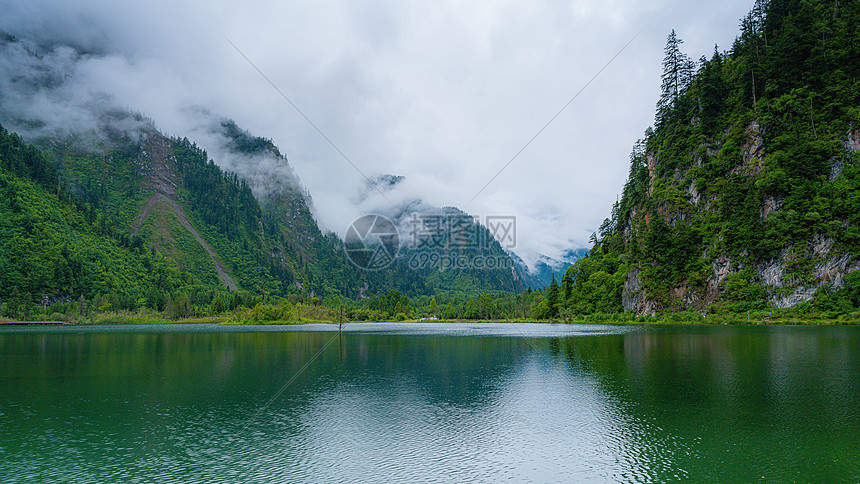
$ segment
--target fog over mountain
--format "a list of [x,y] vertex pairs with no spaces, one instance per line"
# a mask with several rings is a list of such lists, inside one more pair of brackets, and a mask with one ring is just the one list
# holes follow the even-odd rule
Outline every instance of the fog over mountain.
[[[650,122],[658,92],[665,35],[674,27],[686,43],[683,48],[693,58],[712,52],[714,39],[728,49],[749,2],[617,1],[537,2],[346,2],[336,1],[300,3],[163,1],[124,5],[101,0],[0,2],[0,27],[42,54],[40,64],[31,63],[17,45],[4,50],[1,60],[0,98],[6,123],[30,136],[104,131],[104,125],[132,134],[149,119],[169,135],[186,136],[200,143],[220,165],[241,174],[256,173],[266,158],[234,156],[217,126],[227,117],[257,136],[269,138],[287,158],[312,197],[320,226],[341,234],[362,213],[391,211],[390,207],[419,199],[434,206],[456,206],[478,216],[511,215],[517,216],[517,253],[532,264],[543,254],[557,258],[568,249],[584,247],[616,199],[626,177],[629,149]],[[470,204],[470,200],[635,35],[635,39],[575,101]],[[227,41],[233,42],[351,161],[346,161]],[[367,181],[358,170],[373,181],[387,174],[405,177],[382,191],[367,191]],[[125,110],[141,113],[144,118],[111,115]]]

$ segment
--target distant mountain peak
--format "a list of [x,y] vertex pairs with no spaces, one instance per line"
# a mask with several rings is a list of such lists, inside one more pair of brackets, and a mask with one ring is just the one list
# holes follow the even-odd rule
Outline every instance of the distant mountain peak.
[[270,154],[277,158],[284,158],[271,139],[254,136],[249,132],[240,128],[232,119],[225,118],[218,123],[220,128],[219,133],[227,139],[227,146],[232,152],[250,155],[259,155]]

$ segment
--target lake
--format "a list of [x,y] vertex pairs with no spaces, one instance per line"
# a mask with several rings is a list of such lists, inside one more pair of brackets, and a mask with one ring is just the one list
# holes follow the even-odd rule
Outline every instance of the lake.
[[860,482],[860,327],[674,326],[526,324],[352,323],[339,334],[336,326],[238,327],[204,325],[0,327],[0,482],[207,482],[556,482],[753,481]]

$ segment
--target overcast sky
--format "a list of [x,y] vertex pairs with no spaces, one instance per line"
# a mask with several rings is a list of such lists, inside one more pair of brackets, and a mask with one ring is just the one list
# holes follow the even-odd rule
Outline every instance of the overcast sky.
[[[276,142],[312,195],[321,227],[342,234],[353,218],[390,203],[380,197],[358,203],[364,180],[227,42],[228,38],[289,97],[362,172],[371,177],[389,173],[407,177],[390,201],[418,198],[439,206],[455,205],[477,215],[516,215],[518,223],[518,253],[530,262],[537,253],[556,256],[564,250],[587,246],[588,237],[608,215],[626,179],[630,148],[652,122],[660,83],[662,52],[668,32],[674,28],[685,43],[683,49],[694,59],[711,53],[716,42],[722,50],[730,48],[740,19],[751,8],[752,0],[697,1],[693,0],[455,1],[338,1],[290,2],[173,0],[129,3],[103,0],[0,0],[0,29],[25,37],[69,43],[100,53],[78,73],[93,89],[108,92],[122,105],[149,115],[168,135],[193,135],[187,107],[202,107],[234,119],[242,127]],[[477,199],[469,201],[635,35],[635,39]]]

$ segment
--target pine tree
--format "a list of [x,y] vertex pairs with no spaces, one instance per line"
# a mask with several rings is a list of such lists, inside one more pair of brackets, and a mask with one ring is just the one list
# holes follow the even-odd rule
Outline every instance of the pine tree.
[[21,303],[20,298],[21,298],[19,290],[17,286],[16,286],[11,289],[8,299],[7,313],[13,318],[17,319],[19,316],[18,310]]
[[572,294],[573,287],[574,281],[573,272],[573,266],[570,266],[566,271],[562,279],[562,285],[561,283],[563,298],[562,305],[566,307],[570,298]]
[[684,40],[678,38],[673,28],[667,39],[667,43],[664,49],[663,72],[660,98],[657,105],[657,125],[662,124],[665,116],[675,106],[677,101],[690,85],[694,74],[694,64],[690,58],[679,49]]
[[715,44],[713,56],[709,61],[705,61],[702,66],[700,77],[700,116],[706,132],[710,132],[715,131],[718,127],[718,121],[724,109],[726,87],[722,72],[723,68],[723,58]]
[[176,317],[188,317],[191,311],[191,307],[189,297],[185,292],[178,294],[174,302],[174,311]]
[[547,295],[547,300],[548,310],[551,317],[558,317],[559,290],[559,286],[557,282],[554,274],[553,274],[551,283],[548,290]]
[[165,301],[164,312],[166,316],[171,319],[175,318],[176,316],[173,300],[170,294],[168,294]]
[[226,307],[226,304],[222,296],[219,293],[213,300],[211,306],[211,311],[216,314],[219,314],[225,311]]

